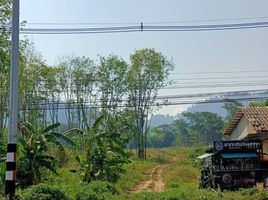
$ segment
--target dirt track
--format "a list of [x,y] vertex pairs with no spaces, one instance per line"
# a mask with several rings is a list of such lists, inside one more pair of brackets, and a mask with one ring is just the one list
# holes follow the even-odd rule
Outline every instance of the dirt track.
[[148,178],[150,179],[141,182],[137,185],[136,186],[133,190],[133,192],[137,193],[140,192],[160,192],[164,190],[165,184],[163,181],[162,174],[163,169],[169,165],[167,164],[163,165],[158,165],[150,170],[148,173]]

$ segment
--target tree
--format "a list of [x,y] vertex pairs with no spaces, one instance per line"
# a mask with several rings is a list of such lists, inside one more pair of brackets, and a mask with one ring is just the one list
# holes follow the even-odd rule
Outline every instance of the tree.
[[188,112],[184,112],[182,115],[188,125],[189,129],[189,134],[191,138],[191,134],[193,135],[192,142],[192,144],[205,145],[203,144],[208,145],[212,142],[216,140],[220,140],[222,135],[222,132],[224,125],[223,121],[221,117],[214,113],[206,112],[193,112],[195,113]]
[[268,106],[268,100],[264,100],[256,102],[252,102],[248,105],[251,107],[264,107]]
[[20,54],[19,77],[19,97],[20,109],[19,116],[21,121],[27,121],[36,126],[40,123],[40,119],[43,118],[42,114],[43,114],[42,110],[43,106],[39,106],[43,104],[43,97],[44,99],[43,92],[44,88],[42,87],[41,74],[44,68],[47,69],[47,67],[44,62],[40,54],[35,51],[34,44],[27,40],[22,40],[24,41],[20,41]]
[[59,149],[63,150],[63,143],[73,145],[72,140],[60,133],[53,131],[60,125],[59,123],[53,124],[43,128],[39,127],[35,127],[31,124],[27,122],[19,123],[20,136],[18,142],[17,177],[19,185],[24,188],[37,183],[41,182],[41,174],[40,169],[43,167],[51,171],[56,174],[56,162],[55,158],[49,154],[50,143],[56,145]]
[[100,57],[100,62],[97,69],[97,78],[98,90],[100,98],[101,104],[101,108],[106,112],[115,112],[120,109],[120,104],[121,106],[123,102],[123,98],[126,94],[127,76],[126,70],[127,71],[128,66],[126,62],[122,59],[121,59],[114,55],[111,55],[107,57]]
[[[90,58],[84,57],[77,57],[73,56],[71,57],[66,57],[60,62],[61,74],[60,83],[60,87],[63,92],[66,103],[67,101],[66,118],[67,118],[69,127],[74,127],[72,126],[78,125],[78,127],[83,128],[87,122],[88,118],[91,119],[97,114],[91,112],[91,108],[86,109],[85,104],[89,104],[91,105],[96,103],[96,93],[95,95],[96,80],[95,75],[96,67],[94,63]],[[86,113],[86,111],[87,110],[90,112]],[[87,118],[84,116],[88,116]]]
[[176,131],[175,131],[173,126],[166,124],[156,127],[151,129],[150,132],[148,139],[148,144],[149,142],[150,147],[155,147],[159,148],[175,146],[176,144]]
[[9,0],[0,0],[0,45],[1,43],[0,50],[0,139],[2,139],[3,134],[5,130],[7,121],[7,114],[8,94],[8,79],[10,53],[10,33],[9,29],[11,22],[11,1]]
[[227,115],[226,119],[228,123],[229,122],[237,111],[240,110],[238,109],[244,105],[242,104],[236,100],[232,99],[224,99],[224,104],[223,108],[225,108],[227,112]]
[[187,122],[186,123],[185,119],[181,119],[179,120],[175,120],[173,124],[172,125],[173,129],[176,134],[176,145],[179,146],[189,146],[189,128]]
[[129,106],[133,108],[135,114],[136,134],[138,153],[138,157],[143,159],[146,158],[146,143],[148,131],[148,120],[149,116],[152,111],[152,105],[155,101],[157,96],[158,90],[166,84],[166,80],[170,72],[174,67],[173,63],[160,53],[157,52],[153,49],[142,49],[134,52],[130,57],[131,64],[127,75],[127,79],[128,83],[127,88],[129,100]]

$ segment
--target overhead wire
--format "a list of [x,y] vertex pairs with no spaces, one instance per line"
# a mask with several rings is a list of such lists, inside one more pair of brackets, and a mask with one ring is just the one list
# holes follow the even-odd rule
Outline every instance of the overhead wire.
[[220,80],[224,79],[222,80],[231,79],[247,79],[249,81],[250,81],[249,79],[253,79],[268,78],[268,76],[230,76],[226,77],[220,76],[222,77],[194,77],[188,78],[190,77],[186,78],[173,78],[168,80],[175,81],[185,81],[202,80]]
[[[50,110],[55,109],[59,110],[76,109],[82,108],[86,109],[101,108],[106,108],[108,107],[98,104],[86,104],[92,102],[83,102],[84,104],[82,105],[78,103],[80,102],[64,103],[62,102],[57,104],[59,105],[55,107],[49,107],[50,103],[44,104],[28,104],[26,109],[21,107],[20,106],[19,110]],[[155,103],[146,105],[149,107],[169,106],[180,105],[200,104],[207,104],[224,103],[226,99],[210,99],[212,100],[200,101],[191,101],[171,102]],[[230,99],[238,101],[250,101],[263,100],[267,100],[268,96],[266,97],[257,97],[237,98],[230,98]],[[117,108],[130,108],[135,107],[135,106],[127,104],[123,105],[117,105]],[[67,105],[69,106],[67,108],[66,104]],[[31,106],[35,106],[36,107],[31,107]],[[4,106],[1,107],[4,108]]]
[[150,32],[173,31],[202,31],[225,30],[240,29],[263,28],[268,28],[268,24],[267,20],[262,22],[253,22],[241,23],[221,24],[199,25],[190,25],[186,26],[170,25],[169,26],[165,25],[151,26],[153,25],[144,25],[142,22],[140,26],[120,26],[110,27],[76,28],[26,28],[22,27],[20,30],[20,34],[79,34],[102,33],[111,33],[134,32],[139,32],[137,31],[146,32]]
[[[262,90],[250,90],[234,91],[222,92],[202,93],[187,94],[173,95],[161,95],[156,97],[155,99],[156,101],[161,100],[175,99],[198,98],[203,98],[204,100],[204,97],[210,98],[213,97],[217,97],[222,96],[220,97],[226,96],[226,98],[230,97],[239,96],[250,95],[259,94],[260,97],[262,94],[267,95],[268,91],[268,89],[264,89]],[[75,103],[73,102],[81,104],[82,103],[89,103],[93,101],[96,103],[100,103],[104,101],[99,97],[100,98],[96,98],[91,101],[88,100],[79,102],[77,101],[72,100],[68,102],[64,103],[65,102],[59,99],[55,100],[53,100],[45,99],[45,100],[38,103],[38,105],[53,104],[57,104],[60,102],[64,104]],[[124,99],[124,98],[119,102],[118,100],[118,103],[127,102],[129,102],[129,99]],[[23,102],[21,102],[21,103],[29,105],[33,103],[26,101]],[[108,98],[107,97],[106,101],[110,101],[112,99]]]
[[197,75],[201,74],[199,75],[205,74],[203,75],[210,74],[228,74],[232,73],[230,74],[237,73],[259,73],[268,72],[268,70],[262,69],[264,70],[239,70],[223,71],[207,71],[191,72],[170,72],[170,74],[183,75]]
[[[254,20],[267,19],[268,17],[262,16],[260,17],[250,17],[232,18],[227,18],[209,19],[202,19],[194,20],[196,19],[190,20],[182,20],[164,21],[151,21],[145,22],[143,23],[150,24],[164,24],[179,23],[183,23],[202,22],[214,22],[229,21]],[[128,24],[139,24],[136,22],[26,22],[26,25],[68,25],[112,25],[119,24],[117,25]]]

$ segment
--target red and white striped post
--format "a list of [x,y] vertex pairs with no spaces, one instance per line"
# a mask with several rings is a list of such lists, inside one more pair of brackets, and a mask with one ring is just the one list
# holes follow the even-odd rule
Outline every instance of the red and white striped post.
[[5,193],[11,200],[15,194],[16,170],[16,148],[17,136],[18,126],[17,128],[18,120],[18,100],[19,84],[18,86],[19,80],[19,0],[13,0],[12,7],[12,34],[11,38],[12,48],[11,56],[10,75],[9,103],[9,112],[8,137],[7,152],[6,165],[5,188]]

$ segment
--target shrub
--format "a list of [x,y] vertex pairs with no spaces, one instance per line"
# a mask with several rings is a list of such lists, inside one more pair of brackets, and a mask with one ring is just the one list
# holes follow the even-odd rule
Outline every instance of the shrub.
[[109,193],[113,193],[115,192],[115,188],[114,187],[111,183],[100,181],[94,181],[84,186],[86,188],[90,189],[95,192],[98,193],[102,193],[106,192]]
[[260,191],[256,188],[249,188],[247,189],[242,189],[241,191],[241,195],[244,196],[251,196],[256,194]]
[[77,200],[98,200],[98,196],[96,192],[95,192],[90,189],[83,189],[78,193],[77,194],[75,198]]
[[24,190],[22,193],[21,198],[23,200],[62,200],[69,200],[65,194],[58,188],[54,186],[50,186],[45,184],[38,184],[40,185],[36,185]]
[[115,192],[115,189],[113,185],[107,182],[98,181],[94,181],[87,184],[83,184],[83,185],[80,190],[76,195],[75,198],[77,200],[102,200],[111,199],[112,194]]
[[154,193],[145,192],[143,193],[138,193],[130,195],[131,196],[126,195],[122,195],[117,197],[116,200],[123,200],[127,199],[130,200],[185,200],[187,199],[184,193],[174,193],[170,192]]
[[112,199],[112,194],[110,193],[101,193],[97,194],[97,193],[91,190],[87,190],[85,189],[81,191],[76,195],[76,196],[75,200],[108,200]]

